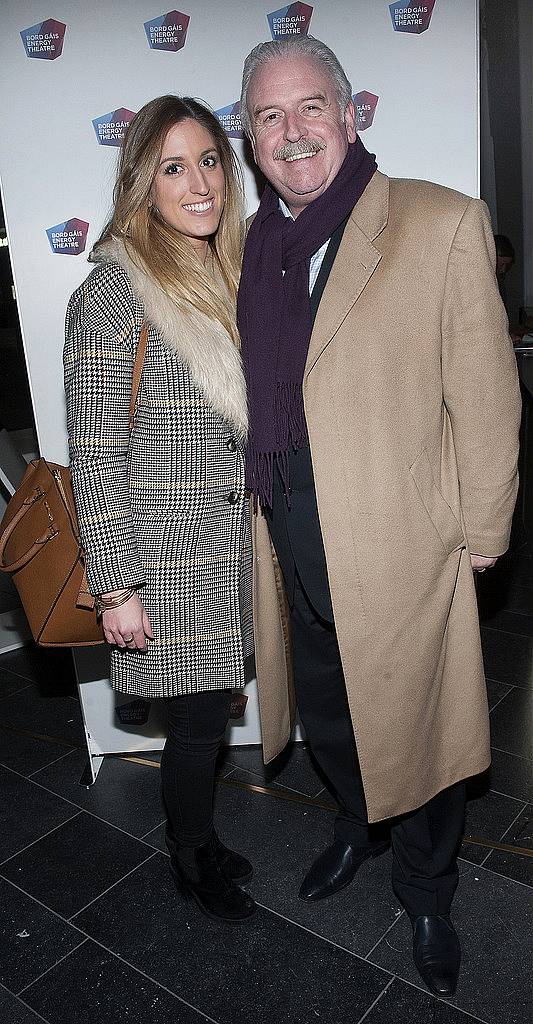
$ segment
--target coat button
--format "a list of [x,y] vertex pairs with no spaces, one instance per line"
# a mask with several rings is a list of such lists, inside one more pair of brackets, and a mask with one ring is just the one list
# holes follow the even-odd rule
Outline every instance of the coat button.
[[238,492],[234,491],[231,491],[227,496],[227,500],[231,505],[235,505],[238,501],[239,500],[239,496]]
[[233,453],[237,450],[237,446],[236,442],[234,438],[229,438],[226,444],[228,450]]

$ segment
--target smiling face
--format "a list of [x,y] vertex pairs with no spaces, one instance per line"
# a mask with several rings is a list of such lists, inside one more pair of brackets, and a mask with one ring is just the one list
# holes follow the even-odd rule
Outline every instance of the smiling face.
[[343,116],[338,102],[333,79],[314,58],[298,57],[271,59],[254,73],[248,90],[247,105],[253,131],[252,144],[257,165],[287,205],[294,217],[324,192],[335,178],[345,158],[349,144],[356,140],[354,104],[349,103]]
[[204,258],[207,253],[208,238],[217,231],[224,206],[225,186],[225,177],[215,141],[207,129],[190,117],[176,124],[168,131],[162,148],[160,161],[151,190],[151,198],[165,222],[185,236]]

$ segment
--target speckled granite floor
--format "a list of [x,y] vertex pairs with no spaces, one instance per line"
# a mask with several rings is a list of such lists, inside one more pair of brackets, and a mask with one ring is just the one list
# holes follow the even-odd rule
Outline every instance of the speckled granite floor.
[[410,927],[390,888],[390,853],[363,866],[352,886],[333,899],[315,906],[302,903],[295,894],[306,867],[332,834],[331,800],[303,744],[296,744],[280,762],[265,773],[258,748],[231,748],[222,759],[217,794],[217,822],[221,835],[253,859],[257,873],[249,888],[261,907],[252,921],[233,927],[209,922],[177,896],[170,881],[164,852],[156,754],[151,765],[107,757],[96,784],[87,791],[78,782],[85,758],[80,714],[68,654],[24,649],[0,657],[0,990],[0,1024],[123,1024],[198,1024],[205,1020],[221,1024],[413,1024],[466,1024],[474,1019],[489,1024],[522,1024],[531,1017],[530,981],[533,910],[533,860],[530,746],[533,589],[530,558],[521,546],[481,581],[480,604],[492,726],[493,766],[488,778],[472,780],[454,916],[465,952],[457,997],[444,1003],[425,992],[410,957]]

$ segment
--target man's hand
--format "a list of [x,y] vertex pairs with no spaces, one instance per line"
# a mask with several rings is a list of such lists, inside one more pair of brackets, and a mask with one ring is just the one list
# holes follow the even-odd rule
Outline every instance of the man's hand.
[[492,567],[497,563],[498,556],[495,557],[485,556],[477,554],[470,554],[472,570],[475,572],[483,572],[488,568]]

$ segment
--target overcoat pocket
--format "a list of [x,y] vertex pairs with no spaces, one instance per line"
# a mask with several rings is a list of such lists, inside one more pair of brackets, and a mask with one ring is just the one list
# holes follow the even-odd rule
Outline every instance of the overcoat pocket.
[[434,478],[427,450],[424,448],[409,469],[414,481],[419,495],[426,510],[445,549],[448,554],[465,546],[466,544],[462,527],[448,503],[437,486]]

